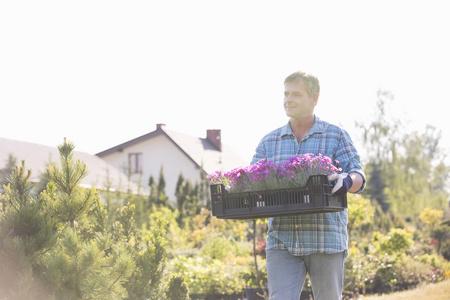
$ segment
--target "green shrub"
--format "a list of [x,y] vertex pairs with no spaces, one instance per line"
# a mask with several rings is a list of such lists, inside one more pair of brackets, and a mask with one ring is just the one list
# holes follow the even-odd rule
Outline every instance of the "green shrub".
[[449,261],[450,261],[450,238],[445,239],[447,240],[442,241],[440,248],[440,252],[445,259]]
[[228,257],[233,256],[248,256],[250,252],[250,244],[241,242],[241,243],[237,242],[233,238],[229,237],[221,236],[215,236],[206,243],[200,251],[203,256],[223,261]]
[[420,282],[433,281],[434,271],[433,266],[418,258],[414,258],[405,254],[392,256],[385,254],[379,255],[366,255],[365,257],[367,261],[363,263],[364,267],[363,268],[366,272],[362,274],[366,278],[365,283],[366,290],[363,292],[374,293],[389,293],[409,289],[416,287]]
[[202,294],[206,295],[219,294],[233,294],[241,292],[244,287],[245,283],[239,276],[241,269],[240,265],[227,264],[215,259],[211,259],[203,256],[191,257],[185,257],[179,256],[171,260],[171,270],[173,273],[183,277],[191,294]]
[[443,256],[436,254],[425,254],[418,257],[419,261],[432,267],[430,271],[430,277],[427,279],[432,282],[436,282],[441,281],[447,278],[447,274],[450,274],[450,262],[443,257]]
[[234,240],[226,238],[227,237],[221,236],[220,236],[212,238],[202,249],[201,252],[203,256],[209,257],[213,259],[221,260],[225,259],[230,252],[233,252]]
[[183,277],[176,275],[172,275],[170,279],[167,292],[166,294],[168,299],[173,300],[189,300],[189,291],[187,287]]
[[383,235],[379,232],[375,232],[373,235],[372,240],[375,252],[386,253],[390,255],[410,250],[414,244],[413,237],[412,233],[404,229],[398,228],[394,228],[389,231],[387,235]]
[[394,273],[394,277],[391,282],[394,286],[395,291],[404,290],[410,289],[415,287],[421,282],[429,281],[431,274],[432,266],[419,260],[406,255],[402,255],[395,264],[393,268]]

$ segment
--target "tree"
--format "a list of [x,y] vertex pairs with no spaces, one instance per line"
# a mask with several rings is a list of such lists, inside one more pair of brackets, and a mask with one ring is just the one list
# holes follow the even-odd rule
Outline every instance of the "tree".
[[201,208],[201,205],[199,201],[199,184],[192,185],[189,179],[185,179],[181,172],[177,181],[177,182],[175,195],[177,199],[177,208],[180,214],[178,221],[181,227],[184,219],[193,217],[199,213]]
[[84,298],[111,299],[121,299],[127,294],[123,284],[130,276],[136,265],[122,240],[116,240],[116,244],[111,242],[112,233],[108,232],[106,225],[106,211],[96,188],[84,188],[80,186],[80,182],[87,174],[87,166],[80,160],[75,160],[73,156],[74,144],[65,140],[63,144],[57,147],[60,153],[60,165],[52,164],[47,168],[46,173],[50,181],[42,196],[48,212],[57,223],[58,233],[58,241],[41,261],[38,276],[45,282],[50,294],[57,299],[79,299]]
[[157,205],[158,203],[158,193],[156,188],[156,184],[153,176],[151,175],[150,174],[149,180],[149,184],[148,184],[150,189],[149,202],[149,207],[151,207],[153,205]]
[[149,178],[149,184],[150,190],[149,201],[151,207],[151,205],[162,206],[169,206],[169,199],[166,194],[165,189],[165,179],[163,170],[163,166],[161,166],[157,183],[151,175]]
[[161,166],[159,174],[158,182],[157,187],[158,194],[165,193],[165,188],[166,184],[165,183],[165,179],[164,175],[163,166]]
[[43,208],[44,204],[40,199],[31,193],[32,185],[29,180],[31,175],[31,170],[26,171],[24,160],[20,168],[16,166],[11,175],[6,177],[9,183],[5,188],[5,195],[0,195],[4,202],[4,206],[0,208],[0,299],[41,299],[46,298],[48,294],[43,283],[34,274],[41,258],[56,242],[55,224],[51,217]]
[[175,275],[171,277],[168,289],[167,294],[168,299],[173,300],[189,300],[188,293],[189,292],[185,282],[184,278],[178,275]]
[[206,177],[207,173],[203,170],[203,166],[202,165],[199,175],[200,175],[199,186],[199,195],[198,195],[200,203],[207,209],[210,210],[212,209],[211,203],[210,190],[210,183],[209,185],[210,180]]
[[377,92],[378,99],[375,120],[366,125],[358,124],[362,131],[362,136],[367,154],[366,172],[368,180],[366,191],[370,196],[380,204],[385,213],[389,210],[398,215],[412,220],[427,206],[442,208],[446,205],[449,194],[446,189],[449,176],[449,168],[445,163],[443,155],[439,146],[439,141],[441,134],[435,127],[428,125],[423,132],[408,132],[401,126],[402,122],[397,119],[388,117],[386,106],[394,100],[391,93],[384,91]]
[[391,165],[390,172],[385,175],[389,180],[389,185],[386,191],[392,211],[401,216],[415,217],[428,206],[434,207],[440,209],[446,206],[448,199],[448,193],[445,189],[445,182],[448,178],[448,172],[449,168],[445,166],[444,157],[440,153],[438,146],[440,134],[433,126],[426,126],[424,133],[414,132],[410,133],[404,137],[401,150]]
[[[152,226],[151,232],[142,238],[139,232],[133,241],[128,241],[129,248],[137,266],[133,272],[129,280],[125,285],[128,293],[127,299],[159,299],[158,297],[164,293],[163,279],[167,257],[166,247],[167,243],[165,236],[166,232],[165,228],[167,224],[166,220],[159,218]],[[133,228],[133,231],[138,232],[136,228]]]
[[389,206],[385,189],[389,181],[386,175],[390,166],[390,162],[396,159],[398,145],[401,139],[399,136],[401,127],[399,120],[394,119],[390,119],[386,113],[387,107],[393,102],[394,98],[392,94],[387,91],[379,90],[377,93],[377,99],[374,120],[367,125],[360,123],[355,124],[362,130],[362,138],[368,158],[368,162],[366,168],[366,173],[369,183],[366,188],[366,192],[370,194],[372,199],[376,200],[381,206],[384,212],[388,211]]
[[[0,210],[0,298],[19,299],[164,299],[169,282],[165,268],[167,257],[165,232],[166,220],[160,219],[152,226],[152,230],[145,234],[138,230],[133,218],[135,209],[133,205],[126,205],[117,211],[117,219],[112,225],[108,226],[106,210],[99,196],[98,191],[92,188],[84,188],[78,185],[87,172],[85,163],[73,159],[74,144],[65,141],[58,148],[61,156],[60,165],[50,165],[46,171],[51,180],[44,191],[39,195],[31,193],[33,187],[29,180],[31,172],[26,173],[24,163],[12,173],[5,194],[0,194],[5,205]],[[179,294],[184,291],[180,287]]]
[[17,159],[14,155],[10,153],[8,156],[8,158],[5,162],[5,167],[1,169],[0,170],[0,191],[4,190],[3,189],[3,186],[7,184],[8,182],[8,176],[13,172],[15,167],[17,163]]
[[81,181],[87,174],[87,166],[80,160],[74,160],[73,156],[74,144],[70,142],[64,141],[64,143],[58,147],[60,154],[60,165],[52,164],[46,169],[46,176],[50,179],[51,183],[50,188],[47,192],[46,196],[48,207],[54,216],[62,223],[69,223],[71,228],[75,231],[86,222],[86,218],[91,209],[99,206],[100,199],[95,188],[86,189],[80,186]]
[[165,189],[165,179],[163,170],[163,166],[161,166],[157,183],[152,175],[149,178],[149,182],[148,184],[150,188],[149,203],[148,208],[150,208],[154,205],[157,207],[162,207],[160,206],[168,207],[170,206],[169,201],[169,199],[166,194]]

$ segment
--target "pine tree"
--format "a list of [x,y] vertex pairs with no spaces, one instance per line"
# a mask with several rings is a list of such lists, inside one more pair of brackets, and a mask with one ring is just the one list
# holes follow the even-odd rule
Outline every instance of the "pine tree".
[[59,147],[61,159],[60,165],[55,164],[48,167],[47,174],[50,180],[45,191],[38,195],[31,193],[33,187],[29,180],[31,172],[26,173],[24,163],[12,173],[5,194],[0,194],[4,206],[0,207],[0,299],[96,299],[164,299],[169,284],[179,285],[178,294],[183,299],[187,298],[187,290],[183,290],[179,283],[168,281],[170,274],[165,272],[167,258],[166,245],[166,233],[167,221],[159,219],[152,224],[151,231],[144,235],[136,226],[134,219],[135,206],[130,203],[117,211],[115,223],[108,227],[106,210],[96,189],[80,187],[80,181],[87,174],[86,164],[73,158],[74,145],[65,141]]
[[72,230],[77,230],[86,220],[88,213],[99,200],[98,194],[95,188],[86,189],[80,186],[81,180],[87,176],[87,166],[80,160],[74,160],[73,156],[74,144],[65,140],[63,144],[57,147],[60,153],[60,165],[52,164],[47,168],[46,173],[47,176],[53,184],[49,194],[56,193],[56,197],[57,201],[52,201],[55,197],[47,197],[49,208],[60,223],[69,223]]
[[48,210],[58,224],[58,242],[47,254],[43,259],[39,275],[49,288],[53,297],[57,299],[121,299],[126,296],[126,290],[122,284],[130,277],[135,266],[132,256],[123,244],[119,241],[114,242],[109,236],[111,236],[106,227],[106,211],[96,188],[85,188],[80,186],[81,181],[87,174],[86,164],[79,160],[73,160],[74,143],[64,141],[58,148],[60,153],[60,165],[53,164],[48,167],[46,173],[50,181],[46,190],[41,194]]
[[153,176],[149,176],[149,185],[150,189],[149,202],[148,208],[152,208],[153,210],[154,205],[156,208],[161,206],[166,207],[170,207],[169,203],[169,199],[166,194],[165,191],[165,180],[163,172],[163,168],[161,167],[159,175],[159,179],[156,183]]
[[43,299],[48,295],[44,286],[34,274],[39,267],[40,258],[53,246],[56,240],[55,225],[52,219],[43,208],[43,202],[31,193],[33,187],[29,180],[31,175],[31,170],[25,171],[25,164],[23,161],[21,167],[17,167],[7,179],[9,183],[5,188],[5,194],[1,196],[4,201],[4,207],[0,209],[0,299]]
[[200,212],[201,206],[199,199],[200,189],[199,184],[192,185],[189,179],[185,179],[181,172],[177,182],[176,188],[177,208],[179,212],[178,222],[181,227],[185,219],[193,217]]
[[0,193],[3,189],[3,186],[7,184],[8,182],[8,176],[13,172],[17,162],[17,158],[12,154],[10,154],[9,153],[8,158],[5,162],[5,167],[1,169],[0,170]]
[[158,194],[163,193],[165,193],[165,179],[164,175],[163,166],[161,166],[159,174],[158,183],[157,188]]
[[203,169],[203,166],[199,174],[200,175],[199,188],[199,200],[202,206],[204,206],[206,209],[211,210],[211,205],[210,188],[209,179],[206,178],[207,174]]
[[130,254],[123,245],[117,244],[111,247],[111,244],[106,243],[100,234],[98,239],[85,241],[81,236],[76,235],[73,229],[67,226],[62,229],[59,237],[60,241],[53,251],[46,256],[43,262],[44,269],[40,275],[45,281],[52,291],[52,296],[58,299],[123,299],[126,295],[126,291],[122,284],[127,281],[134,269],[135,265]]
[[149,196],[149,205],[150,209],[153,205],[157,205],[158,201],[158,195],[154,178],[152,175],[150,175],[149,180],[150,195]]
[[164,174],[163,170],[163,166],[161,166],[158,180],[157,189],[158,197],[157,204],[163,206],[169,206],[169,199],[166,194],[165,187],[166,186]]
[[132,254],[137,266],[129,280],[125,285],[128,292],[128,296],[127,299],[137,300],[144,299],[161,299],[161,295],[164,294],[163,281],[166,264],[167,256],[166,248],[167,242],[165,238],[167,221],[161,219],[157,219],[156,223],[152,225],[151,232],[143,239],[142,243],[135,243],[136,247],[133,248]]

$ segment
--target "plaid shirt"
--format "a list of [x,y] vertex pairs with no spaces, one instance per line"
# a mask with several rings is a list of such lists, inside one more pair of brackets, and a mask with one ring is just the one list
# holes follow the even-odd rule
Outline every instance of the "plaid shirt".
[[[280,163],[294,156],[312,153],[316,155],[321,154],[328,156],[333,160],[339,161],[339,167],[346,173],[355,172],[360,173],[364,179],[364,183],[359,192],[364,189],[366,179],[356,150],[348,133],[339,127],[320,120],[315,116],[315,123],[305,137],[298,143],[292,131],[289,123],[267,134],[260,142],[251,163],[253,164],[263,158],[276,163]],[[335,253],[347,251],[347,208],[342,212],[311,214],[269,218],[267,244],[266,249],[287,249],[293,255],[302,256],[314,253]]]

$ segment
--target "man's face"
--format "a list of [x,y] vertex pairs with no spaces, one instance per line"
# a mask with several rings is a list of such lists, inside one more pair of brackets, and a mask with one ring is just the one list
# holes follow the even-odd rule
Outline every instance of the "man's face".
[[284,97],[284,108],[287,116],[293,119],[301,119],[313,115],[314,109],[317,103],[318,98],[318,94],[315,94],[310,97],[307,92],[305,85],[303,81],[297,81],[299,82],[287,83],[285,84]]

